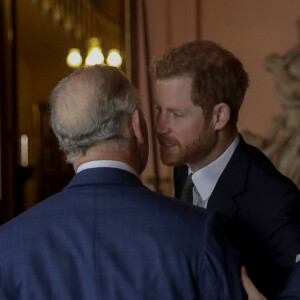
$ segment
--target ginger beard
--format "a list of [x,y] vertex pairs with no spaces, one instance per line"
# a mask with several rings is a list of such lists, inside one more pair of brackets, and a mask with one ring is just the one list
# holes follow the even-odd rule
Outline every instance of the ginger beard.
[[[157,137],[161,145],[160,150],[160,156],[162,161],[165,165],[172,166],[176,166],[184,164],[192,165],[197,164],[205,158],[215,147],[217,143],[217,134],[208,121],[203,123],[205,124],[201,126],[198,133],[196,133],[193,139],[189,141],[180,142],[178,139],[157,134]],[[166,145],[172,145],[169,147]]]

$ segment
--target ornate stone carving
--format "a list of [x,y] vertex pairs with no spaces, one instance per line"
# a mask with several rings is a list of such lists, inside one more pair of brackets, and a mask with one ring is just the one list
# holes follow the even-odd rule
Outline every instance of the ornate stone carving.
[[[280,171],[296,183],[300,187],[300,44],[289,50],[284,55],[272,54],[268,55],[265,60],[265,68],[272,73],[278,97],[277,97],[283,108],[285,114],[275,117],[273,121],[273,127],[266,138],[247,131],[243,132],[246,141],[262,150],[273,162]],[[297,25],[300,33],[300,18]]]

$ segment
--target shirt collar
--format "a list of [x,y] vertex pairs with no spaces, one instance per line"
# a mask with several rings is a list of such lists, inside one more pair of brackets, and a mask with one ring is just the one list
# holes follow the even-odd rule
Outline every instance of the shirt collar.
[[112,168],[116,168],[124,170],[129,172],[133,174],[138,177],[138,175],[134,169],[132,167],[125,163],[120,161],[112,160],[94,160],[96,161],[91,161],[81,164],[78,168],[76,173],[78,173],[86,169],[102,167]]
[[[239,137],[237,136],[223,154],[210,164],[199,170],[192,175],[192,179],[196,188],[201,196],[202,200],[207,200],[210,196],[219,178],[224,170],[235,150],[239,142]],[[188,171],[191,173],[191,170]]]

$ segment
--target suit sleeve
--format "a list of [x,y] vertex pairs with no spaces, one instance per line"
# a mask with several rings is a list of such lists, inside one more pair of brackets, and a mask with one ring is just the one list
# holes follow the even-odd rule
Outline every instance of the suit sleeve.
[[239,252],[230,244],[223,231],[221,219],[214,214],[211,214],[207,223],[205,248],[203,260],[202,274],[199,276],[200,280],[198,285],[202,287],[202,293],[200,287],[199,290],[200,294],[203,299],[233,299],[237,300],[242,299],[247,299],[245,292],[242,286],[240,273],[241,263]]
[[3,291],[1,287],[0,288],[0,299],[3,300],[9,300],[6,296],[5,298]]
[[289,300],[294,299],[292,300],[300,299],[300,261],[296,266],[294,271],[291,275],[284,289],[278,298],[278,300]]
[[298,192],[287,195],[280,201],[276,207],[274,207],[273,214],[274,217],[270,219],[268,243],[268,252],[275,268],[277,269],[279,274],[283,274],[287,278],[295,263],[296,255],[300,253],[300,193]]

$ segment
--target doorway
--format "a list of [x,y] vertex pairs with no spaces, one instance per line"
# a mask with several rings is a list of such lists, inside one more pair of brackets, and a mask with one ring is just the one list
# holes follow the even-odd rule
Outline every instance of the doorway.
[[[83,63],[88,50],[88,40],[92,37],[98,37],[105,59],[110,49],[118,49],[123,59],[122,68],[125,72],[129,72],[131,62],[127,60],[126,30],[125,26],[126,18],[125,8],[127,0],[104,0],[100,1],[88,0],[4,0],[1,5],[1,16],[6,16],[0,26],[0,46],[5,58],[5,63],[11,62],[6,69],[9,74],[3,75],[3,89],[0,95],[1,105],[1,164],[1,177],[0,182],[5,185],[0,202],[0,223],[22,212],[47,197],[61,190],[71,179],[74,173],[71,165],[67,165],[63,154],[58,148],[57,142],[49,125],[49,114],[48,99],[52,90],[61,79],[71,73],[75,69],[69,67],[66,62],[67,55],[71,48],[77,48],[81,52]],[[3,178],[3,173],[11,172],[10,178]],[[10,31],[12,35],[12,41],[7,37]],[[6,116],[7,120],[2,119]]]

